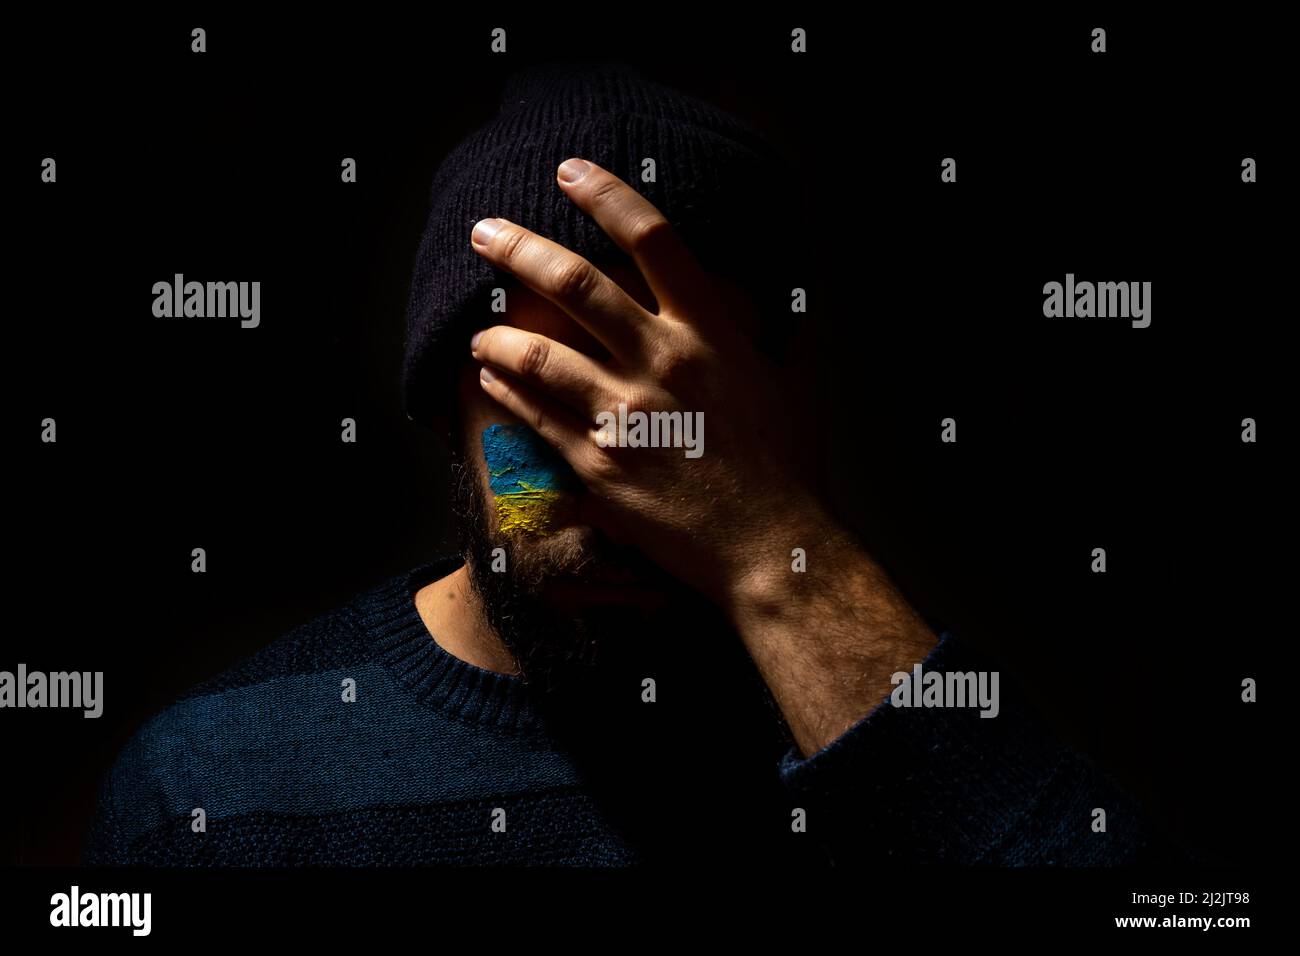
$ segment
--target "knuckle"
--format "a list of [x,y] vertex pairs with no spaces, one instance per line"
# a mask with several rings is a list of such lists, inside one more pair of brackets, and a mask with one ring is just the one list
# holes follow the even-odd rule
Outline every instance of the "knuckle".
[[630,224],[627,233],[627,238],[630,246],[639,252],[649,250],[664,240],[671,230],[671,226],[667,219],[658,213],[639,216]]
[[619,401],[625,402],[630,411],[637,411],[650,412],[666,402],[671,401],[671,397],[667,395],[655,385],[647,382],[632,382],[625,387]]
[[576,300],[584,298],[589,294],[594,282],[594,268],[584,259],[571,259],[563,262],[555,269],[552,281],[552,286],[557,295],[566,300]]
[[519,361],[519,370],[521,375],[531,378],[537,378],[543,374],[549,359],[549,347],[545,341],[539,337],[530,336],[525,343]]
[[591,201],[595,204],[605,204],[616,198],[621,191],[624,184],[617,180],[610,178],[602,182],[591,191]]
[[546,410],[539,405],[532,406],[528,415],[528,423],[539,435],[548,436],[551,423],[550,418]]
[[528,240],[528,235],[523,229],[508,229],[502,241],[499,256],[501,260],[507,263],[513,263]]
[[585,453],[581,456],[582,476],[588,481],[599,485],[616,483],[620,473],[618,464],[610,449],[601,447],[593,440]]
[[658,350],[650,357],[649,364],[651,373],[655,380],[671,391],[677,386],[694,380],[700,373],[699,363],[694,355],[679,348],[672,347]]

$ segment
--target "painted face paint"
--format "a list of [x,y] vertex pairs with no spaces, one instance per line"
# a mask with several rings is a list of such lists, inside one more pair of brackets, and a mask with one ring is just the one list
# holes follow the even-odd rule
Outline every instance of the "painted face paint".
[[534,430],[524,425],[490,425],[482,431],[481,441],[488,472],[490,489],[495,497],[499,528],[503,532],[519,532],[535,535],[550,535],[571,509],[571,495],[580,490],[580,483],[566,461]]

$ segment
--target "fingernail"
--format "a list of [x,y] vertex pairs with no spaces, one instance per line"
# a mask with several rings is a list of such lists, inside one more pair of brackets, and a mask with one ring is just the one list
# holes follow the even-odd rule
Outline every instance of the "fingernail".
[[479,244],[488,244],[492,238],[502,228],[502,220],[495,218],[488,218],[480,221],[476,224],[472,232],[472,237],[473,241]]
[[496,376],[488,367],[484,366],[480,372],[480,378],[483,383],[489,383],[495,380]]
[[483,332],[479,331],[472,336],[471,343],[471,352],[476,354]]
[[590,163],[579,158],[572,158],[561,164],[558,170],[560,180],[570,184],[579,181],[591,168]]

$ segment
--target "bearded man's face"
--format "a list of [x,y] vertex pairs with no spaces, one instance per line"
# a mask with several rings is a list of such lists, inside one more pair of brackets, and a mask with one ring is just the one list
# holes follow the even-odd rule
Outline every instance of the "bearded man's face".
[[[464,557],[490,623],[515,657],[525,679],[544,692],[557,689],[569,679],[632,656],[646,642],[671,640],[670,622],[698,607],[699,597],[633,550],[614,545],[603,533],[581,522],[581,497],[587,493],[563,460],[544,440],[484,393],[478,383],[479,364],[470,359],[468,341],[458,389],[459,428],[453,455],[453,508]],[[607,357],[602,347],[566,313],[528,288],[514,282],[508,292],[509,310],[501,322],[534,331],[602,360]],[[653,310],[654,300],[634,270],[605,269],[639,303]]]

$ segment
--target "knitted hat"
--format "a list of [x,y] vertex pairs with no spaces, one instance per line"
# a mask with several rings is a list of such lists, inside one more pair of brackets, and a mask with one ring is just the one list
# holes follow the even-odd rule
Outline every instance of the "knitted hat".
[[[556,168],[573,156],[591,159],[637,189],[669,219],[707,270],[733,279],[754,296],[764,314],[779,301],[788,325],[790,289],[807,280],[781,247],[805,245],[788,216],[794,204],[782,192],[784,162],[759,135],[739,120],[703,101],[648,80],[626,64],[606,63],[551,63],[507,78],[495,120],[468,137],[446,157],[434,177],[429,218],[418,251],[408,306],[402,395],[408,417],[427,424],[436,410],[452,411],[456,366],[467,357],[471,332],[503,321],[488,308],[491,290],[513,278],[471,250],[469,239],[473,225],[484,217],[503,216],[594,261],[632,263],[589,216],[580,210],[556,185]],[[654,182],[641,181],[646,159],[655,161]]]

